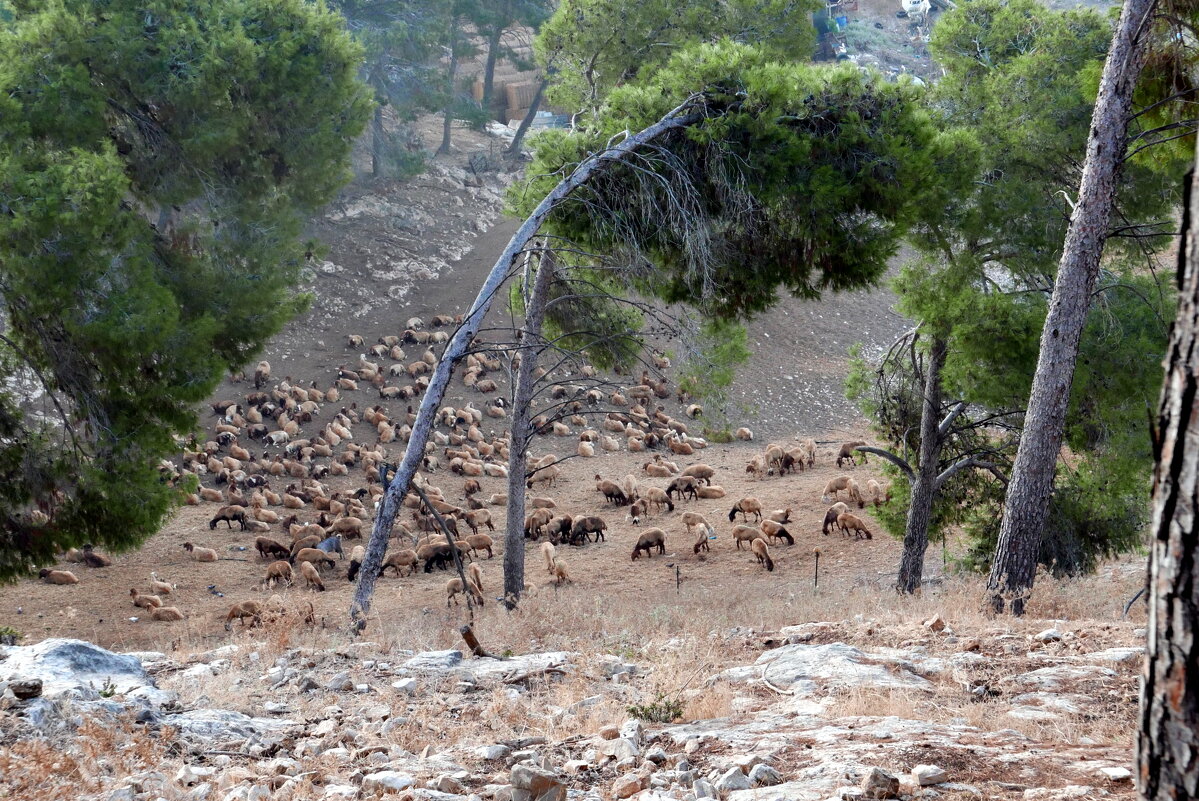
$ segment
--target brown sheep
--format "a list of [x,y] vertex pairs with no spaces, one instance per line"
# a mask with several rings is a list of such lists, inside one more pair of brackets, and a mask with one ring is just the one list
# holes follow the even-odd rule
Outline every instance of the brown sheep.
[[466,513],[464,517],[467,524],[471,529],[474,535],[478,535],[479,526],[486,525],[489,531],[494,531],[495,527],[491,520],[491,516],[489,511],[485,509],[478,509]]
[[773,539],[777,538],[785,540],[789,546],[794,544],[794,538],[782,524],[769,519],[764,519],[760,524],[763,532],[768,538]]
[[757,558],[758,562],[764,565],[769,572],[772,572],[774,568],[774,563],[770,555],[769,548],[766,542],[762,539],[758,538],[753,540],[751,544],[751,550]]
[[792,509],[788,508],[786,509],[775,510],[765,516],[766,518],[776,523],[785,524],[789,523],[791,519]]
[[652,528],[642,533],[639,537],[632,553],[632,560],[638,560],[641,550],[645,550],[647,560],[652,557],[651,549],[655,547],[658,548],[659,554],[664,555],[666,551],[665,546],[666,534],[661,528]]
[[160,607],[152,610],[150,616],[153,621],[167,622],[180,621],[184,619],[183,613],[177,607]]
[[349,565],[347,573],[347,580],[353,582],[358,574],[365,559],[366,550],[364,546],[358,545],[353,549],[349,558]]
[[150,574],[151,584],[151,590],[153,594],[160,595],[169,595],[175,589],[173,585],[168,582],[162,581],[158,579],[156,572],[152,571]]
[[472,583],[481,591],[483,590],[482,571],[477,564],[471,564],[467,569],[467,579]]
[[671,481],[666,490],[667,497],[672,497],[676,492],[680,500],[685,499],[689,494],[692,499],[698,498],[697,487],[698,480],[692,476],[678,476]]
[[263,586],[267,588],[273,588],[278,582],[282,582],[288,586],[291,586],[293,582],[293,571],[290,563],[283,560],[278,560],[269,565],[265,576],[263,580]]
[[306,582],[306,586],[310,587],[314,587],[319,591],[325,591],[325,587],[318,571],[310,561],[300,561],[300,571]]
[[729,513],[728,518],[730,522],[734,521],[736,514],[740,513],[746,522],[750,513],[755,514],[755,519],[760,521],[763,518],[761,501],[756,498],[750,497],[745,497],[738,501],[732,508]]
[[839,492],[844,490],[849,496],[851,501],[856,501],[860,500],[860,492],[857,492],[856,485],[856,481],[846,474],[829,480],[825,486],[822,495],[822,502],[828,503],[830,497],[835,501]]
[[418,560],[417,553],[411,549],[405,549],[399,551],[388,553],[383,561],[379,571],[379,576],[383,576],[388,568],[394,569],[397,577],[402,577],[404,568],[409,568],[409,575],[415,574]]
[[837,524],[840,526],[843,536],[847,536],[850,531],[853,531],[857,539],[861,539],[861,535],[865,533],[865,538],[868,540],[872,539],[872,534],[868,529],[864,521],[855,515],[848,513],[843,513],[837,517]]
[[235,505],[228,505],[220,508],[217,513],[209,522],[209,526],[210,530],[214,530],[219,522],[223,521],[227,523],[228,528],[232,530],[232,522],[235,521],[239,523],[240,529],[244,531],[246,528],[246,508]]
[[329,534],[339,534],[346,539],[362,539],[362,529],[364,525],[364,521],[356,517],[346,516],[335,520],[331,526],[327,530]]
[[596,490],[604,495],[606,501],[610,501],[616,505],[621,506],[627,505],[631,502],[623,489],[616,483],[608,480],[602,479],[599,474],[595,475],[596,486]]
[[302,550],[314,548],[321,542],[321,538],[317,535],[310,535],[297,540],[293,543],[289,551],[289,558],[293,557]]
[[569,583],[573,583],[573,579],[569,572],[565,562],[560,558],[553,559],[553,573],[555,577],[555,584],[560,585],[564,582]]
[[182,546],[184,550],[188,552],[193,560],[199,562],[214,562],[218,560],[217,552],[213,549],[195,546],[189,542],[185,542]]
[[324,566],[326,562],[330,568],[334,567],[336,563],[326,552],[318,548],[305,548],[297,552],[293,558],[293,563],[311,563],[318,568]]
[[698,464],[688,467],[682,471],[682,476],[692,476],[710,486],[711,480],[715,474],[715,469],[705,464]]
[[233,620],[240,620],[245,628],[247,617],[249,621],[249,626],[259,625],[262,621],[262,606],[258,601],[248,600],[233,605],[227,614],[224,626],[226,631],[230,631]]
[[693,549],[695,554],[699,554],[701,550],[706,551],[710,551],[709,539],[714,533],[713,529],[705,522],[697,526],[699,534],[694,544]]
[[545,559],[547,571],[551,574],[553,573],[553,567],[556,554],[555,546],[550,542],[545,542],[542,545],[540,550],[544,559]]
[[885,487],[874,479],[867,480],[867,490],[870,496],[870,500],[876,508],[891,500],[891,489],[889,485]]
[[255,548],[263,559],[273,558],[280,559],[286,559],[290,557],[291,553],[289,548],[278,542],[270,538],[260,536],[255,539]]
[[668,511],[674,511],[674,505],[667,493],[661,489],[654,487],[649,487],[644,490],[643,495],[644,500],[656,506],[659,514],[661,513],[662,506],[665,505]]
[[706,527],[709,523],[702,514],[695,512],[683,512],[681,519],[687,529],[688,533],[691,533],[691,529],[695,527]]
[[721,486],[701,486],[697,488],[698,499],[719,499],[725,497],[726,493]]
[[140,608],[157,608],[162,606],[162,600],[155,595],[142,595],[135,589],[130,589],[130,595],[134,606]]
[[867,463],[866,453],[854,450],[859,446],[863,446],[867,444],[865,441],[852,441],[843,443],[840,447],[836,461],[837,466],[840,470],[844,461],[848,461],[853,466],[857,466],[856,454],[860,453],[863,465]]
[[99,568],[111,566],[112,560],[107,557],[94,551],[93,546],[89,544],[85,544],[82,548],[82,558],[84,563],[88,566],[94,568]]
[[843,513],[848,512],[848,506],[842,502],[838,502],[830,506],[825,515],[822,528],[822,533],[827,536],[829,532],[829,527],[836,524],[838,516]]
[[69,585],[78,584],[79,580],[72,572],[47,569],[41,569],[38,574],[40,579],[43,579],[46,583],[60,585]]
[[526,538],[537,539],[541,534],[541,530],[553,520],[553,513],[547,509],[537,509],[525,518],[524,533]]
[[573,518],[570,531],[571,540],[576,544],[588,541],[588,535],[594,535],[594,541],[598,543],[605,540],[606,521],[597,516]]
[[760,530],[756,527],[745,525],[736,525],[732,531],[732,535],[736,548],[740,550],[742,542],[752,543],[753,540],[762,536]]

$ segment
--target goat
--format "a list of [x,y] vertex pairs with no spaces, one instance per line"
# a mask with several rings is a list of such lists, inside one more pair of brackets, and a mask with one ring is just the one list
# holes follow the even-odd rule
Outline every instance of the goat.
[[728,518],[730,522],[734,521],[736,514],[740,513],[744,520],[748,521],[748,514],[754,514],[756,520],[762,520],[762,504],[757,498],[749,497],[745,497],[738,501],[732,508],[729,513]]
[[770,555],[769,548],[766,542],[762,539],[758,538],[753,540],[751,544],[751,550],[756,557],[759,563],[764,565],[769,573],[774,570],[774,563]]
[[642,533],[638,539],[632,553],[632,560],[634,561],[638,559],[642,550],[644,550],[647,559],[652,558],[652,548],[657,547],[660,555],[664,555],[666,551],[665,546],[666,534],[661,528],[652,528]]
[[59,585],[67,585],[78,584],[79,580],[72,572],[47,569],[44,568],[39,571],[38,577],[47,583]]
[[340,558],[344,558],[344,553],[342,547],[342,540],[340,535],[334,535],[318,542],[316,548],[330,554],[336,552]]
[[224,627],[226,631],[230,631],[233,620],[240,620],[245,627],[246,619],[250,619],[250,626],[261,624],[262,620],[262,606],[258,601],[248,600],[233,605],[227,614]]

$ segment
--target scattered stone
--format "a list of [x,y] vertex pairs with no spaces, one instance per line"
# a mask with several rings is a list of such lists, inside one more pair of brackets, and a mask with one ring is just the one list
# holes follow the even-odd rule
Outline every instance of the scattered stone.
[[640,757],[640,750],[634,741],[622,737],[611,740],[604,740],[597,746],[597,750],[601,753],[613,758],[619,762],[626,759]]
[[417,654],[403,663],[405,669],[413,671],[446,671],[457,667],[462,661],[462,652],[457,650],[447,650],[445,651],[425,652]]
[[413,786],[415,782],[414,777],[409,774],[391,770],[386,770],[365,775],[362,780],[362,790],[367,791],[376,791],[380,792],[393,791],[398,792]]
[[51,638],[30,646],[11,646],[4,649],[6,658],[0,661],[0,681],[39,679],[42,683],[42,695],[48,698],[56,698],[68,694],[91,699],[99,698],[98,689],[108,686],[120,695],[138,687],[155,685],[139,661],[135,656],[114,653],[87,642],[73,639]]
[[1102,768],[1098,771],[1111,781],[1118,782],[1131,781],[1133,774],[1129,769],[1121,767],[1108,767]]
[[1067,801],[1071,799],[1085,799],[1094,797],[1095,790],[1091,786],[1069,785],[1062,788],[1034,788],[1026,789],[1023,796],[1026,801]]
[[500,744],[486,746],[476,749],[475,753],[481,759],[490,761],[507,759],[512,754],[512,750],[507,746]]
[[875,799],[886,799],[898,797],[900,783],[897,777],[877,767],[870,769],[863,778],[860,787],[865,797]]
[[727,793],[739,790],[745,790],[750,788],[750,781],[741,768],[736,766],[727,770],[716,782],[714,786],[717,791],[721,793]]
[[782,783],[784,778],[771,766],[764,763],[756,764],[751,770],[748,777],[751,785],[756,787],[765,786],[774,786]]
[[526,764],[517,764],[512,767],[510,777],[512,788],[512,801],[565,801],[567,794],[565,785],[554,772]]
[[180,785],[187,786],[198,784],[214,777],[217,772],[216,767],[208,767],[184,765],[177,773],[175,777],[175,782]]
[[919,786],[927,786],[939,784],[946,782],[949,778],[947,772],[938,766],[930,765],[918,765],[912,769],[912,774],[913,778]]
[[398,680],[392,683],[392,688],[397,691],[409,695],[415,694],[418,681],[414,678],[409,677]]
[[613,784],[612,791],[613,796],[618,799],[622,799],[627,798],[639,792],[643,787],[643,780],[641,776],[637,774],[631,773],[618,778]]
[[644,758],[656,765],[660,765],[664,763],[668,760],[668,756],[665,750],[661,747],[655,746],[645,752]]
[[330,678],[326,685],[329,690],[344,692],[350,691],[354,689],[354,684],[348,672],[342,671]]
[[578,759],[580,760],[568,760],[563,766],[564,771],[572,775],[577,775],[589,769],[590,767],[590,761]]
[[447,774],[441,774],[427,784],[428,788],[440,792],[451,794],[461,794],[465,791],[463,785],[455,778]]
[[934,632],[940,632],[945,629],[946,624],[940,614],[938,614],[928,620],[924,621],[923,626],[928,629]]
[[1054,628],[1050,628],[1041,632],[1034,636],[1034,640],[1042,643],[1057,642],[1062,640],[1063,636],[1061,632]]
[[18,700],[27,700],[41,696],[43,691],[43,683],[41,679],[35,678],[29,679],[14,679],[9,682],[8,688]]
[[966,653],[973,652],[979,652],[981,649],[981,644],[977,638],[969,638],[964,640],[960,643],[959,650]]
[[296,688],[302,692],[314,690],[318,689],[320,685],[311,675],[304,675],[296,681]]
[[598,733],[600,737],[605,740],[614,740],[620,736],[620,729],[613,725],[608,725],[600,729]]
[[716,792],[712,785],[707,781],[703,779],[699,779],[694,782],[692,789],[697,799],[702,798],[716,798]]

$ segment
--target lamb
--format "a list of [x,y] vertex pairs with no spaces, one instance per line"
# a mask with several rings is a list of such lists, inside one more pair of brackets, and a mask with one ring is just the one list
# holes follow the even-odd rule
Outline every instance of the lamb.
[[639,558],[641,550],[644,550],[647,559],[652,558],[651,552],[654,547],[658,548],[659,554],[664,555],[666,551],[665,546],[666,534],[661,528],[652,528],[642,533],[638,539],[632,553],[632,560],[635,561]]
[[246,600],[233,605],[227,614],[224,627],[226,631],[230,631],[233,620],[240,620],[246,627],[246,618],[250,620],[248,626],[261,625],[263,608],[259,602],[251,600]]
[[709,538],[715,533],[711,526],[704,522],[699,528],[699,534],[694,544],[693,549],[695,554],[699,554],[701,550],[706,551],[710,551]]
[[72,572],[47,569],[41,569],[39,572],[39,578],[50,584],[63,585],[69,585],[78,584],[79,580]]
[[415,574],[418,557],[416,552],[411,549],[405,549],[387,554],[381,565],[378,575],[383,576],[388,568],[394,569],[397,577],[404,576],[403,569],[409,567],[409,575]]
[[719,499],[725,497],[726,493],[721,486],[698,486],[697,491],[698,499]]
[[643,494],[645,500],[649,503],[656,505],[658,512],[661,513],[662,506],[665,505],[668,511],[674,511],[674,505],[665,491],[655,487],[650,487],[645,490]]
[[267,588],[273,588],[277,582],[282,582],[288,586],[291,586],[293,582],[293,571],[290,563],[283,560],[278,560],[269,565],[265,576],[263,580],[263,586]]
[[742,541],[751,543],[756,538],[761,538],[761,531],[756,527],[745,525],[736,525],[731,533],[737,549],[740,550]]
[[836,462],[838,468],[841,469],[843,461],[848,461],[851,465],[856,466],[857,464],[855,453],[861,453],[862,464],[868,464],[866,454],[855,450],[857,446],[863,446],[867,444],[865,441],[853,441],[843,443],[840,447]]
[[300,571],[306,582],[306,586],[314,587],[319,591],[325,591],[325,587],[318,571],[310,561],[300,561]]
[[160,607],[152,610],[150,616],[153,621],[167,622],[180,621],[184,620],[184,615],[177,607]]
[[842,502],[838,502],[830,506],[825,515],[822,527],[822,534],[827,536],[829,532],[829,527],[836,524],[838,516],[844,513],[848,512],[848,506]]
[[774,563],[770,555],[769,548],[766,542],[759,538],[752,541],[751,546],[751,550],[756,557],[759,563],[764,565],[769,573],[774,570]]
[[476,534],[466,536],[466,541],[472,554],[476,551],[481,550],[486,550],[489,559],[493,558],[493,541],[491,537],[485,534]]
[[851,531],[855,533],[855,538],[860,539],[864,533],[867,540],[872,539],[872,534],[866,526],[865,521],[855,515],[848,513],[843,513],[837,516],[837,524],[840,526],[843,536],[847,535]]
[[763,457],[759,455],[754,457],[747,462],[745,469],[746,474],[753,476],[757,480],[763,479],[767,473],[767,466]]
[[783,525],[770,519],[764,519],[761,524],[762,531],[771,539],[780,538],[786,540],[788,545],[794,544],[794,539]]
[[588,540],[588,534],[594,534],[594,538],[597,543],[605,539],[604,532],[606,529],[606,524],[604,520],[597,516],[589,516],[574,519],[570,532],[572,541],[577,541],[581,538],[584,542]]
[[202,547],[198,547],[189,542],[185,542],[182,547],[187,552],[194,561],[201,562],[215,562],[218,558],[217,552],[213,549]]
[[553,559],[553,573],[555,577],[555,584],[560,585],[564,582],[573,583],[573,580],[564,561],[560,558]]
[[553,575],[554,569],[554,562],[556,554],[555,546],[550,542],[547,541],[541,545],[541,552],[546,564],[547,572]]
[[596,473],[595,478],[597,491],[603,494],[606,501],[610,501],[616,505],[621,506],[628,505],[630,501],[626,494],[619,485],[614,482],[603,479]]
[[142,595],[135,589],[131,589],[130,594],[133,605],[140,608],[159,608],[162,604],[162,600],[155,595]]
[[756,520],[762,520],[762,504],[757,498],[747,497],[738,501],[732,508],[729,513],[728,518],[730,522],[734,521],[736,514],[740,513],[745,521],[749,520],[747,515],[751,513],[755,515]]
[[273,557],[279,559],[286,559],[291,556],[289,548],[273,539],[261,536],[256,538],[255,542],[255,546],[258,552],[263,559],[267,559]]
[[668,477],[672,475],[668,468],[660,464],[653,462],[645,462],[642,469],[651,477]]
[[715,469],[705,464],[698,464],[688,467],[682,471],[682,476],[692,476],[710,486],[711,480],[715,474]]
[[667,497],[673,496],[674,493],[678,493],[680,500],[684,499],[689,495],[694,499],[698,499],[697,486],[697,479],[692,476],[678,476],[671,481],[666,490]]

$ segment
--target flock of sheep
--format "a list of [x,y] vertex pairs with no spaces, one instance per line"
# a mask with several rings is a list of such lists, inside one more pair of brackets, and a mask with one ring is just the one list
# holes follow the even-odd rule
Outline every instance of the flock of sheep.
[[[273,384],[271,366],[263,360],[253,373],[254,391],[210,405],[217,421],[207,442],[189,441],[178,463],[163,462],[161,472],[173,483],[194,475],[201,485],[186,503],[218,505],[207,527],[254,535],[253,547],[265,565],[259,589],[267,591],[300,583],[321,592],[342,558],[344,541],[363,539],[382,489],[379,470],[399,456],[388,447],[408,442],[415,419],[412,405],[396,415],[382,403],[418,398],[428,387],[428,375],[439,361],[433,347],[448,342],[448,334],[413,318],[401,335],[382,337],[368,349],[363,338],[352,334],[346,343],[360,353],[354,366],[340,366],[327,389],[299,385],[288,377]],[[481,405],[443,406],[416,480],[428,501],[411,492],[402,502],[411,515],[398,522],[379,574],[411,575],[451,567],[457,555],[465,561],[483,553],[492,558],[496,542],[480,528],[495,531],[490,508],[508,502],[503,492],[482,499],[481,477],[507,478],[507,431],[483,433],[484,419],[502,420],[507,413],[495,380],[486,376],[519,363],[519,356],[476,342],[461,367],[463,386],[481,394]],[[549,393],[554,406],[532,420],[536,433],[577,439],[575,456],[594,457],[597,451],[669,450],[673,457],[692,455],[708,443],[688,432],[687,420],[702,416],[702,408],[680,395],[685,419],[672,418],[660,402],[671,396],[666,380],[643,371],[639,384],[609,393],[579,385],[554,385]],[[608,503],[627,508],[626,521],[634,527],[689,500],[720,499],[726,492],[712,483],[717,471],[704,463],[682,468],[659,453],[641,466],[646,478],[670,478],[666,487],[645,485],[630,473],[620,484],[595,475],[597,489]],[[609,523],[598,515],[555,514],[556,502],[550,497],[530,497],[524,533],[529,540],[540,540],[547,570],[558,584],[573,580],[557,546],[604,542]],[[765,512],[759,499],[746,496],[733,505],[729,514],[735,548],[746,542],[752,555],[768,572],[776,567],[768,542],[793,544],[791,509]],[[813,467],[817,444],[808,438],[789,450],[773,444],[747,464],[745,472],[759,479]],[[152,575],[148,591],[129,590],[134,606],[149,610],[151,620],[181,620],[184,612],[164,602],[174,587]],[[472,560],[464,576],[446,581],[446,606],[464,594],[484,603],[483,570]],[[709,552],[716,529],[697,511],[684,511],[680,518],[697,556]],[[824,533],[835,523],[844,535],[872,536],[864,521],[839,501],[826,514]],[[529,487],[552,487],[562,473],[557,455],[530,461]],[[265,604],[249,599],[233,605],[224,621],[260,622],[271,607],[281,607],[277,595]],[[666,552],[666,531],[655,526],[640,531],[631,558]],[[825,497],[843,492],[861,508],[867,497],[847,474],[828,482]],[[451,502],[430,477],[442,471],[463,479],[461,502]],[[197,563],[220,561],[218,550],[187,541],[180,547]],[[365,547],[357,544],[349,553],[345,578],[354,582],[364,561]],[[109,560],[87,547],[63,557],[100,568]],[[39,576],[50,584],[78,583],[71,571],[46,569]],[[865,490],[876,506],[890,496],[872,479]],[[854,442],[843,445],[837,461],[856,464]],[[440,330],[461,319],[438,314],[429,325]],[[358,485],[355,490],[335,489],[326,482],[339,477]],[[421,358],[408,362],[404,346],[423,347]],[[738,439],[753,440],[749,429],[738,429]],[[588,425],[595,416],[602,416],[601,431]],[[659,371],[670,364],[660,355],[654,361]],[[454,546],[446,540],[442,525],[454,536]],[[582,376],[594,378],[594,369],[584,366]],[[364,400],[376,390],[380,403]]]

